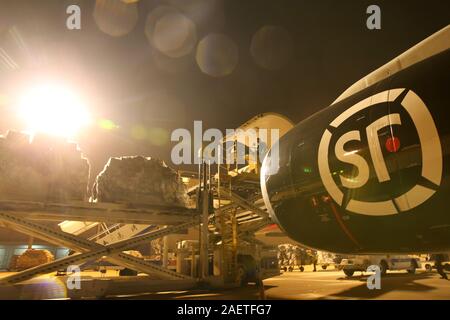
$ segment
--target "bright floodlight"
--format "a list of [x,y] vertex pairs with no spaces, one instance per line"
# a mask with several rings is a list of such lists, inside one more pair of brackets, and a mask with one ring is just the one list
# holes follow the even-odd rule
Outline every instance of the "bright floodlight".
[[32,133],[45,133],[65,137],[72,137],[76,135],[79,130],[90,122],[90,115],[80,100],[71,92],[65,88],[57,85],[45,85],[34,88],[24,95],[20,102],[19,111],[21,116],[25,122],[28,131]]

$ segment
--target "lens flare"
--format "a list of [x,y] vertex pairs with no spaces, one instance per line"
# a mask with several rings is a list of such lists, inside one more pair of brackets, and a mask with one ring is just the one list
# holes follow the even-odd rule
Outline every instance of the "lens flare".
[[129,0],[125,1],[111,0],[96,0],[93,16],[96,24],[101,31],[113,37],[121,37],[131,32],[137,24],[139,15],[138,14],[138,2]]
[[214,77],[223,77],[232,73],[238,63],[239,55],[237,46],[232,39],[225,35],[221,34],[209,34],[199,42],[196,54],[196,60],[200,70],[204,73]]
[[33,134],[40,133],[44,133],[69,138],[73,138],[81,128],[89,124],[91,119],[88,111],[79,98],[66,88],[56,85],[43,85],[32,89],[24,95],[19,104],[19,116],[23,119],[26,130]]
[[292,38],[289,32],[281,26],[264,26],[256,32],[252,38],[250,52],[254,60],[259,66],[269,70],[278,70],[284,67],[289,62],[293,55],[293,49],[294,47]]

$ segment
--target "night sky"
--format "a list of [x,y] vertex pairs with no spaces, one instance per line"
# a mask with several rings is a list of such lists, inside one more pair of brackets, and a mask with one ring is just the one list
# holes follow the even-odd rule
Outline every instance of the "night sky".
[[[140,0],[132,14],[113,25],[107,23],[99,26],[105,17],[100,14],[99,22],[94,17],[95,1],[58,0],[2,1],[0,9],[0,47],[16,65],[12,68],[2,65],[0,72],[0,128],[3,133],[8,129],[22,129],[16,118],[12,101],[27,87],[51,79],[68,85],[86,99],[96,121],[109,120],[119,126],[114,129],[105,129],[97,124],[83,131],[77,138],[84,153],[89,157],[95,175],[111,156],[142,154],[162,158],[171,166],[170,151],[174,143],[170,143],[170,134],[174,128],[192,128],[194,120],[204,120],[204,128],[234,128],[259,113],[272,111],[284,114],[296,123],[327,106],[351,84],[449,23],[450,19],[450,2],[437,0],[417,1],[377,1],[227,0],[223,1],[207,0]],[[150,43],[146,34],[147,16],[162,4],[187,18],[193,24],[184,24],[195,28],[195,38],[190,38],[184,52],[170,52],[169,56]],[[234,45],[227,46],[218,40],[219,50],[226,53],[221,66],[208,66],[212,73],[222,72],[221,76],[214,76],[203,73],[196,59],[201,40],[211,34],[221,34]],[[375,3],[381,7],[382,30],[368,30],[366,26],[366,7]],[[75,3],[81,7],[81,30],[67,30],[66,25],[66,7]],[[262,35],[252,51],[252,37],[266,25],[274,33]],[[111,1],[97,1],[101,8],[108,8]],[[165,28],[161,29],[171,32],[184,32]],[[172,45],[160,39],[160,45]]]

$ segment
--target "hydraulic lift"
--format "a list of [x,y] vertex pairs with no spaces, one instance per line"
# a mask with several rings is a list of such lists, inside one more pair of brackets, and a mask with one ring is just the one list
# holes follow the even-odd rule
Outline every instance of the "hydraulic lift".
[[[62,204],[19,201],[0,201],[0,225],[51,243],[72,249],[76,254],[5,277],[0,280],[0,284],[11,285],[45,274],[57,271],[66,268],[70,265],[79,265],[86,261],[104,257],[108,261],[143,273],[156,275],[163,279],[171,279],[190,280],[194,283],[199,280],[204,280],[209,277],[207,264],[211,241],[207,237],[215,227],[213,221],[222,219],[222,226],[230,227],[235,230],[230,234],[225,229],[217,228],[224,240],[224,256],[222,268],[228,269],[227,278],[224,282],[232,282],[236,273],[236,250],[238,239],[247,235],[269,223],[267,212],[230,190],[221,189],[223,199],[228,199],[230,203],[217,208],[211,214],[209,206],[202,205],[202,215],[198,209],[187,209],[176,207],[148,207],[144,209],[127,207],[119,204],[76,203],[72,204]],[[204,244],[201,248],[201,255],[200,266],[202,271],[199,279],[173,271],[123,252],[144,243],[194,227],[201,226],[202,232],[200,243]],[[129,238],[104,245],[77,235],[67,233],[45,225],[40,221],[61,221],[65,219],[80,221],[93,221],[113,223],[148,225],[164,225],[164,227]],[[206,200],[209,195],[217,200],[217,186],[208,181],[207,187],[201,190]],[[231,222],[229,212],[234,212],[235,216]],[[226,276],[222,269],[221,275]]]
[[[156,275],[162,279],[190,281],[193,285],[199,282],[207,283],[213,278],[219,278],[219,284],[239,284],[241,271],[238,264],[238,251],[244,245],[254,252],[258,252],[261,244],[253,238],[253,233],[272,222],[263,203],[259,185],[259,163],[250,164],[244,168],[217,165],[217,174],[212,178],[210,164],[204,163],[199,166],[197,181],[190,194],[197,198],[197,207],[193,209],[165,206],[147,206],[143,208],[127,204],[78,202],[72,203],[52,203],[21,201],[0,201],[0,225],[46,241],[72,249],[76,254],[1,278],[0,285],[13,285],[38,276],[64,269],[71,265],[79,265],[84,262],[101,258],[118,265],[147,274]],[[161,266],[123,252],[153,240],[181,232],[194,227],[199,228],[199,273],[189,275],[175,272],[166,268],[166,262]],[[155,225],[159,228],[136,235],[132,232],[118,232],[108,237],[107,241],[100,241],[95,237],[88,238],[54,229],[41,223],[43,221],[56,221],[60,222],[65,220],[85,222],[88,230],[88,222],[113,224],[124,231],[128,229],[136,231],[136,225],[141,225],[139,231],[150,225]],[[290,122],[274,114],[265,114],[256,117],[243,125],[243,129],[265,127],[274,121],[283,129],[281,135],[292,126]],[[209,267],[210,255],[218,256],[217,272],[212,275]],[[167,247],[163,253],[167,255]],[[167,256],[162,261],[167,261]]]

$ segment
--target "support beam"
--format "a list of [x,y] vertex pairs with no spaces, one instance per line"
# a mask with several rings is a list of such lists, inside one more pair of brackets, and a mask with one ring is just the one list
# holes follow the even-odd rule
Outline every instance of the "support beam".
[[140,258],[135,257],[125,253],[119,253],[119,254],[108,256],[107,260],[113,263],[119,264],[131,269],[134,269],[147,274],[155,274],[164,278],[172,279],[176,280],[185,279],[192,279],[190,276],[184,275],[170,270],[164,267],[160,267],[150,262],[148,262]]
[[162,266],[165,268],[167,268],[168,264],[168,245],[169,241],[168,240],[168,236],[164,236],[163,239],[163,249]]
[[58,270],[65,269],[70,265],[77,265],[85,261],[93,259],[97,259],[109,253],[106,247],[104,249],[73,255],[48,263],[35,267],[19,272],[16,274],[9,276],[0,279],[0,284],[9,285],[24,281],[32,278],[36,276],[49,273],[54,272]]
[[76,251],[84,252],[87,250],[93,250],[105,248],[99,244],[83,238],[61,231],[55,229],[14,215],[15,214],[0,212],[0,222],[7,227],[25,234],[30,235],[55,244],[70,248]]
[[66,204],[34,202],[30,201],[12,201],[0,200],[0,211],[4,212],[32,220],[56,221],[61,222],[62,220],[81,221],[102,222],[132,224],[163,225],[174,225],[188,221],[198,214],[195,209],[184,208],[173,206],[167,206],[149,205],[144,208],[133,208],[122,204],[100,203],[91,203],[79,202]]
[[20,218],[9,215],[11,214],[0,213],[0,221],[18,231],[44,238],[51,242],[63,245],[81,251],[89,251],[84,253],[71,256],[33,268],[15,274],[1,279],[0,283],[7,284],[11,284],[29,279],[35,276],[56,271],[65,268],[70,265],[79,264],[87,260],[97,259],[107,255],[109,261],[110,260],[145,273],[155,272],[163,276],[179,279],[186,279],[191,278],[157,266],[138,258],[126,254],[122,252],[128,249],[157,238],[173,233],[177,232],[198,224],[196,220],[175,226],[163,228],[159,230],[146,233],[142,235],[114,243],[110,245],[104,246],[79,237],[72,235]]
[[259,221],[241,225],[240,227],[241,231],[238,236],[239,237],[241,237],[255,232],[263,228],[268,225],[273,223],[271,219],[263,219]]
[[201,274],[201,278],[204,279],[208,276],[209,249],[208,247],[209,241],[208,237],[209,229],[208,231],[209,219],[209,188],[207,179],[206,174],[206,164],[203,164],[203,176],[204,184],[202,192],[202,218],[201,229],[200,256]]
[[256,206],[245,199],[241,197],[235,193],[231,191],[227,190],[222,193],[226,195],[227,196],[232,200],[239,206],[243,208],[251,211],[263,218],[265,218],[270,219],[269,214],[265,211]]

